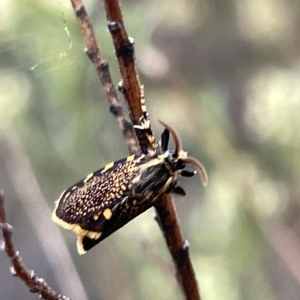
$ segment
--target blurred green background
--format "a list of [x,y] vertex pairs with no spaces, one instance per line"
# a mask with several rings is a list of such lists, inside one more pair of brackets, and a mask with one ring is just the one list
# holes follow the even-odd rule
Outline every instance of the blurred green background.
[[[162,129],[157,121],[158,117],[173,126],[180,136],[185,150],[205,164],[209,177],[209,186],[204,190],[198,177],[188,180],[182,179],[182,184],[189,193],[185,198],[175,197],[178,214],[184,235],[191,245],[190,253],[204,300],[268,300],[272,299],[295,300],[300,298],[300,203],[299,194],[300,154],[300,2],[277,0],[189,0],[141,1],[121,1],[128,34],[135,39],[137,63],[145,90],[147,105],[157,137]],[[0,22],[0,186],[6,193],[6,206],[9,220],[15,227],[14,241],[28,267],[33,269],[57,291],[77,299],[143,299],[178,300],[182,298],[173,274],[173,266],[161,233],[153,218],[153,209],[146,212],[83,256],[77,254],[74,234],[61,229],[50,220],[55,201],[63,190],[107,163],[128,156],[128,151],[116,122],[109,112],[106,98],[93,67],[83,52],[84,41],[69,1],[2,0]],[[116,84],[120,80],[102,1],[84,1],[92,19],[101,49],[109,63]],[[4,253],[0,253],[0,300],[23,299],[37,299],[36,295],[30,294],[21,282],[9,274],[9,261]]]

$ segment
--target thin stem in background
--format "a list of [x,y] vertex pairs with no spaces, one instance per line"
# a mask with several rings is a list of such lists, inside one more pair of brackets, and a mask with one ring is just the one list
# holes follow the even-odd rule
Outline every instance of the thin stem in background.
[[[88,299],[79,276],[63,238],[60,230],[55,226],[49,217],[51,215],[51,211],[42,193],[28,159],[25,155],[17,136],[12,129],[6,134],[10,137],[4,140],[6,140],[1,149],[1,153],[4,158],[5,166],[13,184],[15,190],[18,196],[23,201],[19,204],[23,206],[23,210],[31,221],[46,258],[45,262],[49,265],[56,277],[60,290],[66,290],[70,292],[74,290],[74,284],[76,287],[76,295],[82,300]],[[45,232],[52,232],[50,234],[45,237]],[[43,290],[43,284],[39,287]],[[54,299],[52,298],[43,298],[46,299]],[[60,267],[64,264],[64,268]]]
[[4,207],[4,195],[3,191],[0,191],[0,228],[2,231],[4,242],[4,249],[7,255],[11,260],[12,267],[11,272],[14,275],[19,277],[29,288],[30,292],[39,294],[42,299],[53,300],[71,300],[70,298],[62,295],[58,295],[54,290],[49,287],[45,280],[36,276],[33,270],[30,270],[23,264],[21,255],[19,253],[16,249],[12,239],[13,232],[14,230],[12,226],[8,224]]
[[84,5],[81,0],[71,0],[72,5],[79,24],[81,28],[87,46],[86,51],[88,56],[94,65],[99,78],[101,82],[103,88],[107,95],[108,100],[110,105],[110,111],[116,118],[120,128],[121,129],[126,140],[129,148],[130,153],[140,153],[140,148],[135,137],[135,134],[131,123],[124,114],[124,110],[120,102],[114,85],[111,76],[109,69],[109,64],[104,58],[97,43],[94,32],[92,24],[88,16]]

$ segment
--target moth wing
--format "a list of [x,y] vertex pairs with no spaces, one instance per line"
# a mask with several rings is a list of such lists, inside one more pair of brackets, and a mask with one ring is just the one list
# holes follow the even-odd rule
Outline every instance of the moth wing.
[[140,160],[137,156],[133,155],[126,158],[107,165],[103,168],[89,175],[84,179],[80,181],[63,192],[57,202],[51,218],[57,223],[66,229],[73,230],[77,235],[77,245],[79,253],[82,254],[86,252],[82,244],[82,240],[86,237],[93,240],[99,239],[102,233],[109,225],[109,221],[112,216],[114,207],[128,196],[130,187],[129,186],[130,182],[136,177],[138,171],[135,167]]

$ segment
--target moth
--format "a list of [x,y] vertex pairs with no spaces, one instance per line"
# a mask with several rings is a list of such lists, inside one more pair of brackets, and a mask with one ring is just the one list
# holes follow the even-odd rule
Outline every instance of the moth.
[[[64,191],[56,202],[52,217],[56,223],[69,230],[73,230],[77,236],[77,247],[79,254],[83,254],[130,221],[154,205],[164,194],[171,193],[183,196],[187,194],[184,189],[178,185],[178,176],[191,177],[195,175],[196,171],[187,170],[186,165],[193,165],[198,171],[205,187],[208,181],[205,168],[200,162],[183,151],[177,134],[170,126],[163,122],[159,121],[165,129],[161,135],[160,143],[144,154],[127,156],[129,157],[108,164],[103,168],[93,173]],[[170,133],[174,141],[175,150],[168,150]],[[148,138],[153,144],[154,138],[148,131]],[[146,124],[135,128],[146,130]]]

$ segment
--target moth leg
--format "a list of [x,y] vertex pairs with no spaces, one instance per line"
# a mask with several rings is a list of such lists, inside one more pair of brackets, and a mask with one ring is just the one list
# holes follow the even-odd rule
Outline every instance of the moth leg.
[[179,174],[184,177],[193,177],[197,172],[198,171],[183,170],[179,173]]
[[165,128],[161,135],[161,138],[159,144],[160,142],[161,149],[163,153],[167,151],[168,149],[169,138],[170,134],[169,130]]
[[172,191],[172,193],[182,196],[185,196],[187,194],[185,190],[181,187],[180,186],[176,186]]

